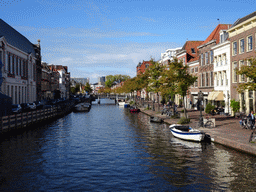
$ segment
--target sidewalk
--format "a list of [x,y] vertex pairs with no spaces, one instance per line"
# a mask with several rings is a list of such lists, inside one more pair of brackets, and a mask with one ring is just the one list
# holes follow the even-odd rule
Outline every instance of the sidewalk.
[[[256,155],[256,143],[249,143],[249,138],[251,134],[252,130],[242,129],[240,126],[239,121],[240,119],[233,117],[228,117],[219,115],[215,115],[210,117],[215,118],[216,125],[215,128],[200,128],[200,130],[211,136],[213,142],[216,143],[221,144],[227,147],[233,148],[237,150],[251,154]],[[141,109],[141,113],[142,112],[149,115],[150,116],[154,116],[161,117],[164,121],[164,122],[168,124],[172,124],[177,123],[179,119],[171,119],[165,115],[161,115],[161,113],[156,111]],[[199,111],[189,110],[188,111],[188,115],[191,121],[189,125],[192,127],[195,127],[199,119],[200,113]],[[182,108],[178,108],[178,112],[182,110]],[[205,115],[204,111],[202,115]]]

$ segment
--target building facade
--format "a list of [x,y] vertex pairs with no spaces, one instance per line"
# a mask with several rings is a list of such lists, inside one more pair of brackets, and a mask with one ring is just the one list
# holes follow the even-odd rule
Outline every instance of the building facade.
[[161,60],[160,58],[159,63],[163,64],[164,65],[168,65],[168,62],[174,61],[173,60],[176,56],[177,52],[181,50],[182,48],[183,47],[179,47],[177,48],[171,49],[167,49],[166,52],[162,53],[161,54]]
[[[198,48],[196,48],[204,42],[202,41],[186,41],[182,48],[176,55],[177,59],[183,62],[184,65],[188,65],[190,74],[197,76],[198,72],[198,67],[199,63],[198,61],[199,55]],[[196,103],[197,99],[196,95],[198,94],[198,83],[194,83],[193,87],[192,85],[191,87],[187,94],[187,95],[185,98],[185,103],[184,103],[186,107],[191,108],[194,103]],[[181,97],[176,95],[175,98],[175,103],[179,104]]]
[[199,91],[202,91],[203,95],[203,105],[205,109],[207,102],[208,104],[208,96],[214,89],[214,77],[213,73],[214,69],[214,53],[212,49],[212,47],[218,44],[220,40],[220,30],[226,30],[230,28],[232,26],[229,24],[219,24],[208,37],[203,43],[202,45],[198,46],[199,52],[199,75],[198,73],[199,80],[198,78],[199,86]]
[[36,85],[37,79],[37,67],[40,57],[41,59],[40,50],[40,45],[39,40],[37,45],[32,44],[29,40],[1,19],[0,20],[0,58],[3,65],[2,70],[3,81],[1,89],[3,93],[11,97],[13,104],[18,104],[30,102],[33,102],[37,100],[37,89]]
[[248,113],[253,109],[255,112],[256,98],[255,100],[256,95],[255,91],[251,91],[245,90],[244,92],[240,93],[237,92],[237,87],[239,83],[244,83],[250,80],[243,75],[237,75],[235,69],[240,67],[244,65],[250,65],[249,59],[256,56],[255,50],[256,48],[256,12],[254,12],[242,18],[237,20],[227,32],[229,33],[230,44],[231,64],[231,74],[230,72],[231,85],[230,89],[231,93],[231,99],[235,99],[236,101],[240,101],[240,111],[243,112]]
[[220,30],[220,39],[219,44],[216,45],[212,47],[212,49],[214,57],[214,91],[209,94],[208,99],[212,101],[212,104],[219,106],[221,106],[220,105],[224,107],[224,112],[229,114],[231,113],[230,104],[230,43],[228,39],[228,34],[226,30]]

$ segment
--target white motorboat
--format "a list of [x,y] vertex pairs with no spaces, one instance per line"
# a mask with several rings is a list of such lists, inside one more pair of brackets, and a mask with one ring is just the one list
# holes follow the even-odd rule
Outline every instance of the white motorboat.
[[89,111],[91,107],[89,103],[80,103],[74,106],[76,107],[74,109],[76,110],[74,111],[83,112]]
[[119,107],[120,106],[123,106],[127,103],[123,102],[118,102]]
[[205,133],[200,131],[196,129],[191,128],[190,126],[186,126],[178,124],[173,124],[169,126],[169,127],[174,137],[176,137],[185,140],[191,141],[195,141],[200,142],[204,140],[206,135],[205,134]]

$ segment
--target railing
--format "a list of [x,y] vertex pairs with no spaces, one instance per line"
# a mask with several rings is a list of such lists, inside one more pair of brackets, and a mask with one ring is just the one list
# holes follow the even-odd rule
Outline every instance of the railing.
[[45,121],[49,119],[56,118],[59,116],[65,115],[66,113],[70,112],[74,105],[74,102],[69,102],[65,104],[61,104],[47,109],[43,109],[34,111],[17,114],[6,116],[0,117],[0,133],[8,131],[19,128],[24,128],[29,126],[33,124],[39,123]]

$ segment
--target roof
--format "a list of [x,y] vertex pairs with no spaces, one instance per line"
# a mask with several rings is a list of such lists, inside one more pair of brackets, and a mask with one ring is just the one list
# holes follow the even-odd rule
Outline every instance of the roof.
[[[187,58],[187,62],[191,62],[197,60],[198,60],[199,56],[198,52],[198,48],[197,47],[201,45],[204,41],[186,41],[186,42],[183,46],[181,50],[181,51],[186,50]],[[195,53],[192,53],[192,48],[194,49]]]
[[233,25],[232,24],[231,28],[237,25],[238,25],[243,22],[251,18],[256,16],[256,11],[242,18],[237,19]]
[[25,37],[9,25],[1,19],[0,20],[0,37],[4,37],[8,43],[9,44],[29,54],[32,53],[33,56],[35,56],[35,52],[34,45]]
[[226,30],[230,28],[231,26],[231,24],[219,24],[212,32],[202,44],[205,44],[213,40],[216,40],[216,44],[218,44],[220,39],[219,37],[221,35],[219,34],[220,30]]

